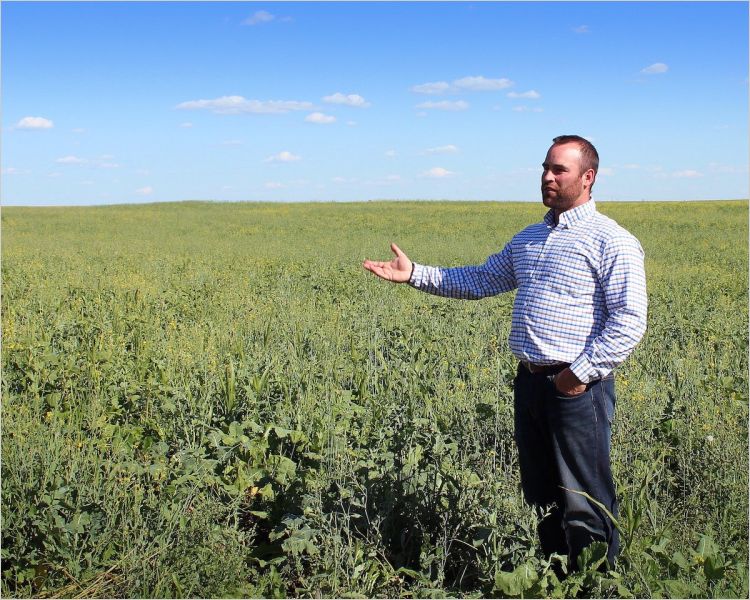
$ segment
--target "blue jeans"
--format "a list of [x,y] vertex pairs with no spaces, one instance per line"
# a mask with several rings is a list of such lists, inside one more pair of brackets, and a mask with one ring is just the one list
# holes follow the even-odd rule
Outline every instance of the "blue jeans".
[[554,552],[568,555],[570,568],[576,569],[577,558],[582,549],[594,541],[605,541],[608,546],[608,563],[613,566],[619,548],[619,535],[612,522],[603,511],[583,496],[569,490],[583,491],[602,504],[617,518],[618,508],[610,464],[610,448],[611,428],[615,405],[614,375],[589,383],[584,393],[570,397],[561,395],[554,386],[551,375],[532,374],[520,364],[514,385],[515,437],[518,449],[522,489],[527,503],[543,508],[551,506],[551,511],[539,524],[538,531],[543,552],[548,556]]

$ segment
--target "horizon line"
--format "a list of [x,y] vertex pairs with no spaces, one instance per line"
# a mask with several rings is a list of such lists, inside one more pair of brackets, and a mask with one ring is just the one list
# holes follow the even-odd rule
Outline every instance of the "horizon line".
[[[91,208],[136,206],[152,206],[156,205],[200,203],[211,204],[260,204],[275,205],[332,204],[399,203],[472,203],[480,204],[497,203],[536,204],[542,202],[538,200],[483,200],[471,199],[463,200],[441,199],[394,199],[380,198],[378,199],[356,200],[298,200],[294,201],[276,200],[227,200],[205,199],[167,200],[157,200],[145,202],[124,202],[77,204],[19,204],[0,202],[0,209],[5,208]],[[682,203],[711,202],[749,202],[750,198],[727,198],[699,199],[690,199],[668,200],[663,199],[657,200],[635,199],[621,200],[607,199],[601,200],[593,199],[598,203],[667,203],[671,204]]]

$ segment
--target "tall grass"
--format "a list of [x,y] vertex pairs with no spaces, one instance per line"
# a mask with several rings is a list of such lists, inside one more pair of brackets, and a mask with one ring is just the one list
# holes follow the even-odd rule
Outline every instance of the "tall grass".
[[533,529],[537,516],[522,503],[512,434],[512,380],[516,366],[507,346],[511,295],[474,302],[448,301],[378,281],[360,268],[363,258],[385,256],[392,240],[419,262],[450,265],[481,262],[524,226],[541,218],[543,207],[524,203],[427,203],[291,204],[287,205],[194,203],[54,209],[4,208],[2,215],[2,520],[2,593],[13,597],[48,596],[85,597],[538,595],[747,597],[748,456],[747,203],[599,203],[599,208],[639,236],[646,252],[650,307],[649,330],[632,357],[618,371],[618,403],[613,435],[613,465],[622,506],[623,555],[614,574],[600,575],[595,547],[582,573],[559,582],[554,564],[539,555]]

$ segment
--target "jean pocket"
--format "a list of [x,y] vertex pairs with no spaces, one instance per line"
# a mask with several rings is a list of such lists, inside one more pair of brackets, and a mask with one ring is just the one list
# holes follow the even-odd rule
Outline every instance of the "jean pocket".
[[609,376],[601,381],[599,387],[599,397],[610,425],[613,423],[615,414],[616,396],[615,390],[614,375],[610,380]]
[[555,396],[560,399],[564,401],[568,401],[580,399],[586,396],[589,391],[588,386],[584,391],[578,394],[566,394],[560,391],[555,388]]

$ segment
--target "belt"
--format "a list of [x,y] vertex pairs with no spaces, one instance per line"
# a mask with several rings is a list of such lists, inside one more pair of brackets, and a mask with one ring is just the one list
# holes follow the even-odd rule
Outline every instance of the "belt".
[[540,365],[521,360],[520,363],[529,373],[536,375],[547,375],[556,374],[568,367],[571,363],[561,363],[546,365]]

